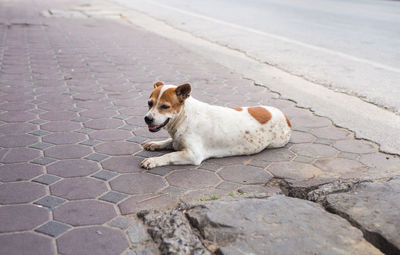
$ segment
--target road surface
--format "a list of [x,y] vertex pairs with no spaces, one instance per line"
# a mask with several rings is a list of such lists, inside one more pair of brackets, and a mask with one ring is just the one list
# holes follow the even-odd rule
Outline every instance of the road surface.
[[211,41],[245,52],[248,56],[279,68],[285,71],[334,90],[357,96],[380,107],[388,109],[398,114],[400,109],[400,1],[361,0],[349,1],[325,0],[321,1],[305,0],[294,1],[290,0],[198,0],[116,0],[121,4],[145,13],[175,27]]

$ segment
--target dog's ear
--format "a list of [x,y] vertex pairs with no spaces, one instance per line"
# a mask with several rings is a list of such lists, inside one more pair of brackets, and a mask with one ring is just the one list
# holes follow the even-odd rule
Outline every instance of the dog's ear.
[[187,83],[185,84],[179,85],[176,89],[176,94],[179,100],[180,101],[182,102],[183,101],[190,96],[191,90],[191,85]]
[[164,84],[164,82],[160,81],[156,82],[153,84],[154,89],[155,88],[165,85]]

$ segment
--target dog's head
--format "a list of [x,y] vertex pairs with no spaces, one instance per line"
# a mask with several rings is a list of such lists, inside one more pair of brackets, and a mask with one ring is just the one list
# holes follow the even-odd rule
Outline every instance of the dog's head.
[[177,86],[170,85],[166,85],[160,81],[153,84],[154,89],[151,94],[148,102],[149,110],[144,119],[148,127],[150,132],[156,132],[168,124],[170,120],[173,120],[180,113],[186,99],[190,96],[191,88],[190,84],[184,84]]

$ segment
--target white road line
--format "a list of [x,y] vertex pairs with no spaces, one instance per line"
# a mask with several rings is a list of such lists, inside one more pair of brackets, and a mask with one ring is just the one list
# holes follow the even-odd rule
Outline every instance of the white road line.
[[281,36],[265,32],[251,28],[228,22],[210,17],[188,11],[174,7],[162,4],[154,1],[148,0],[146,2],[159,7],[171,10],[190,16],[202,19],[244,31],[256,34],[296,45],[310,49],[341,57],[350,60],[357,62],[371,65],[375,67],[398,73],[400,73],[400,68],[390,66],[377,62],[362,58],[357,57],[344,53],[338,51],[332,50],[322,47],[309,44],[296,40]]

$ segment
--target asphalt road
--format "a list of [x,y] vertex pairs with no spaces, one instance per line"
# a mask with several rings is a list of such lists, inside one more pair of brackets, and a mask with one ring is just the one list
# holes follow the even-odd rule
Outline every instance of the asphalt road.
[[117,2],[161,20],[175,27],[211,41],[245,52],[248,56],[277,67],[285,71],[334,90],[357,96],[364,100],[399,113],[400,109],[400,1],[364,0],[347,1],[343,0],[245,0],[116,0]]

